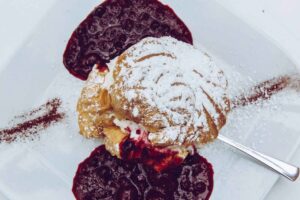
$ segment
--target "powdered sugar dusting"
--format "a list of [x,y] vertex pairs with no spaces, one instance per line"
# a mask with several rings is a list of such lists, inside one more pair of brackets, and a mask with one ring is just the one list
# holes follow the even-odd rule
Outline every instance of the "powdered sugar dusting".
[[139,111],[137,107],[134,107],[133,112],[133,116],[136,117],[139,115]]
[[[158,110],[158,115],[153,115],[154,119],[156,117],[163,121],[164,128],[160,134],[149,135],[149,138],[156,138],[163,142],[167,140],[176,141],[182,143],[187,139],[196,140],[202,132],[206,132],[210,129],[205,112],[206,110],[209,114],[217,127],[222,126],[219,122],[220,115],[225,115],[229,108],[228,102],[224,101],[227,97],[227,81],[222,70],[220,70],[207,54],[196,49],[192,46],[170,37],[164,37],[160,38],[147,38],[127,50],[126,58],[119,64],[120,70],[118,76],[115,80],[122,79],[121,83],[116,82],[111,85],[110,89],[112,92],[116,89],[123,88],[125,98],[129,101],[136,99],[143,101],[142,103]],[[139,113],[139,106],[135,106],[132,110],[133,114]],[[195,137],[187,137],[187,132],[192,132]],[[147,115],[147,111],[143,110],[143,114]],[[151,108],[149,112],[154,111]]]

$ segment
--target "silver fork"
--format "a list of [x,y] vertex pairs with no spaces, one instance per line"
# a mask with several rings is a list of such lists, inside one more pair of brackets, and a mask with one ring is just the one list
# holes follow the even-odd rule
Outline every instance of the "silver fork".
[[218,138],[221,141],[245,153],[251,157],[259,161],[266,166],[276,172],[280,174],[291,181],[295,181],[299,176],[299,167],[292,165],[280,160],[271,157],[263,154],[243,145],[237,142],[222,135],[219,135]]

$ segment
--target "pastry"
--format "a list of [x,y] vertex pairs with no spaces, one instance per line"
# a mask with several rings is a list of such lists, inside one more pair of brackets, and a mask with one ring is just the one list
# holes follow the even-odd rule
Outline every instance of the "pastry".
[[135,137],[141,139],[140,135],[136,134],[137,131],[145,133],[142,139],[154,146],[165,147],[186,147],[193,145],[204,144],[216,138],[220,129],[226,124],[226,116],[230,109],[230,103],[227,94],[227,80],[223,71],[219,69],[208,55],[188,44],[169,37],[154,38],[148,37],[128,49],[110,64],[108,69],[100,71],[97,65],[94,66],[82,91],[77,108],[79,115],[79,121],[80,133],[87,137],[97,137],[106,136],[107,146],[113,146],[106,149],[119,156],[118,145],[125,137]]

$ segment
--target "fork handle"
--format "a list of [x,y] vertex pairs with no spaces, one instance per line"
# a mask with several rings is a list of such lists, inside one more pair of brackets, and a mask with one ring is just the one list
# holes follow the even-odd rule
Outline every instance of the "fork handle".
[[269,156],[263,154],[243,145],[238,143],[233,140],[219,134],[218,139],[221,141],[245,153],[255,159],[259,161],[266,166],[276,172],[280,174],[291,181],[295,181],[299,176],[299,167],[289,164],[285,162]]

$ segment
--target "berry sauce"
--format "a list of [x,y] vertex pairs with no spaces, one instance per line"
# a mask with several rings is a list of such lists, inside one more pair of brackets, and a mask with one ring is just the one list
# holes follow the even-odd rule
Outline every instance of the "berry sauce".
[[154,37],[171,36],[179,40],[192,44],[192,36],[188,28],[179,18],[170,7],[164,5],[157,0],[106,0],[92,11],[88,16],[76,29],[73,33],[67,45],[63,58],[64,64],[71,74],[83,80],[86,80],[94,64],[105,66],[111,60],[142,39],[150,36]]
[[148,137],[146,135],[145,137],[137,140],[130,138],[125,138],[120,144],[120,155],[123,160],[137,161],[149,166],[150,166],[155,170],[159,172],[164,170],[170,167],[179,165],[183,162],[182,158],[178,156],[178,152],[174,150],[172,150],[165,148],[153,147],[155,146],[151,145],[147,140],[143,139]]
[[113,156],[106,150],[104,146],[100,146],[93,151],[90,156],[79,165],[77,172],[75,176],[72,190],[77,200],[97,200],[101,199],[112,200],[142,200],[146,199],[165,200],[165,199],[172,200],[189,200],[193,199],[198,200],[206,200],[210,197],[213,187],[213,172],[211,164],[204,158],[197,154],[187,156],[185,160],[179,165],[167,169],[160,172],[156,171],[152,168],[139,162],[125,161]]

